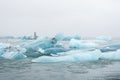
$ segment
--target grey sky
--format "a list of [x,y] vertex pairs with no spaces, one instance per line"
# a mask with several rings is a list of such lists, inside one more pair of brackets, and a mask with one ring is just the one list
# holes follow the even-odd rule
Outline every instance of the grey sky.
[[25,35],[32,35],[34,31],[38,33],[37,34],[41,36],[41,35],[45,36],[54,35],[59,32],[62,32],[66,34],[78,34],[82,36],[96,36],[103,35],[110,36],[119,37],[120,31],[120,0],[0,0],[0,35],[16,35],[14,36],[20,35],[18,36]]

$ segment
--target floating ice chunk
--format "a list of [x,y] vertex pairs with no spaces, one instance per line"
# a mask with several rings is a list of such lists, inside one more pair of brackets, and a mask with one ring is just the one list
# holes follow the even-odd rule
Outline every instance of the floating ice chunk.
[[44,56],[37,58],[32,60],[32,62],[66,62],[64,61],[69,62],[70,60],[70,62],[74,61],[74,58],[72,57],[67,56],[57,57]]
[[116,50],[118,51],[110,52],[102,53],[101,57],[99,58],[105,59],[116,60],[120,60],[120,50]]
[[11,45],[8,43],[0,43],[0,58],[1,56],[1,55],[5,53],[7,48],[9,48]]
[[38,39],[31,44],[32,49],[33,48],[38,48],[36,49],[40,48],[45,49],[53,47],[56,42],[52,41],[52,39],[50,38],[45,37],[47,38]]
[[120,43],[114,43],[105,47],[101,48],[101,51],[104,52],[115,51],[119,49],[120,49]]
[[84,61],[95,61],[101,59],[117,60],[120,60],[120,50],[112,52],[101,53],[99,50],[91,51],[85,51],[77,50],[73,50],[71,51],[59,53],[59,55],[57,56],[52,57],[54,56],[42,56],[38,58],[32,60],[32,62],[46,62],[44,63],[49,62],[69,62]]
[[91,42],[86,42],[79,40],[71,39],[69,43],[69,47],[72,48],[87,49],[85,48],[97,48],[98,46],[98,44]]
[[72,36],[65,36],[63,39],[63,41],[68,41],[72,39]]
[[95,40],[102,40],[109,41],[113,39],[110,37],[104,36],[100,36],[95,38],[97,39]]
[[104,40],[85,40],[83,41],[90,42],[97,43],[103,45],[101,44],[106,44],[108,42]]
[[72,39],[80,40],[82,38],[78,35],[73,35],[75,36],[65,36],[63,40],[66,41],[70,41]]
[[82,38],[78,35],[74,35],[73,38],[74,39],[80,40]]
[[1,56],[1,55],[5,53],[5,49],[3,48],[1,48],[0,51],[0,58]]
[[29,40],[33,38],[30,36],[23,36],[22,39],[25,40]]
[[120,49],[120,42],[118,43],[111,44],[110,46],[107,47],[118,49]]
[[6,44],[5,45],[4,44],[2,48],[1,46],[0,53],[1,57],[7,59],[22,59],[26,57],[23,53],[27,52],[26,51],[26,49],[24,48],[19,47],[21,46],[13,46],[9,44],[10,45]]
[[64,36],[64,34],[63,33],[60,33],[56,34],[54,38],[58,41],[63,40]]
[[3,54],[3,50],[0,49],[0,55],[2,55]]
[[64,52],[69,51],[67,49],[63,48],[50,48],[45,50],[45,54],[49,54],[48,55],[52,54],[56,54],[62,52]]
[[66,36],[62,33],[58,33],[55,37],[56,40],[60,41],[64,40],[62,41],[68,41],[72,39],[75,39],[80,40],[82,38],[78,35],[68,36]]
[[63,33],[60,33],[56,34],[54,38],[58,41],[63,40],[64,36],[64,34]]
[[16,52],[7,52],[3,54],[2,57],[6,59],[16,59],[14,60],[23,59],[27,57],[27,56],[22,53]]
[[25,54],[26,56],[31,57],[38,57],[42,55],[43,54],[39,51],[40,47],[42,50],[46,50],[45,49],[54,47],[54,46],[56,43],[57,42],[53,39],[45,37],[46,38],[39,38],[36,40],[32,42],[27,44],[27,45],[24,46],[27,50]]
[[53,45],[57,43],[56,42],[50,38],[46,38],[48,37],[44,38],[39,38],[36,40],[26,45],[25,44],[25,48],[26,48],[28,53],[32,53],[38,51],[39,48],[44,49],[50,48],[55,46]]
[[0,49],[0,57],[1,59],[1,55],[5,53],[5,50],[4,49]]
[[91,61],[98,60],[101,55],[101,52],[99,50],[93,51],[81,52],[83,51],[77,50],[72,50],[74,51],[70,51],[61,53],[59,54],[66,54],[63,56],[52,57],[50,56],[42,56],[38,58],[32,60],[32,62],[69,62],[82,61]]
[[0,50],[2,48],[6,48],[12,46],[8,43],[0,43]]

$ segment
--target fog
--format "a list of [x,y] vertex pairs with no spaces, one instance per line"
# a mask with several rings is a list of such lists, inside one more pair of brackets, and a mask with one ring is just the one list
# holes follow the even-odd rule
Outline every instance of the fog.
[[0,36],[4,36],[11,35],[16,36],[31,35],[34,33],[32,32],[37,32],[37,35],[42,36],[53,36],[57,33],[62,32],[65,34],[78,34],[82,36],[91,37],[98,36],[102,35],[115,37],[119,37],[120,31],[120,0],[0,0]]

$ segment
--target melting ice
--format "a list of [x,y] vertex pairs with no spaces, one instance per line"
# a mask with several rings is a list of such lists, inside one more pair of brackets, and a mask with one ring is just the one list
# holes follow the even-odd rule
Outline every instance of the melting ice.
[[23,44],[14,45],[11,43],[0,43],[0,58],[3,59],[12,59],[16,60],[21,59],[32,57],[33,57],[32,62],[68,62],[85,61],[93,61],[101,59],[119,60],[120,60],[120,43],[115,43],[109,44],[112,39],[111,37],[101,36],[94,39],[83,39],[78,35],[66,36],[61,33],[59,34],[58,34],[54,37],[41,37],[35,40],[31,40],[27,39],[25,42],[25,38],[22,43]]

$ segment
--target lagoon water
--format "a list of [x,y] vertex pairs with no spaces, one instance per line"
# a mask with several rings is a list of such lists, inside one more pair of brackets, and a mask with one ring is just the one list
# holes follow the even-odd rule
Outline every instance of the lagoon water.
[[14,60],[0,59],[0,80],[120,80],[120,61],[110,60],[101,60],[95,61],[77,62],[69,62],[51,63],[33,63],[31,62],[32,58],[25,58],[27,59],[18,60]]
[[102,60],[91,62],[77,62],[71,63],[73,62],[65,63],[31,63],[30,60],[32,59],[25,59],[23,60],[16,60],[18,61],[10,60],[0,60],[0,80],[119,80],[120,78],[120,61],[116,61]]

